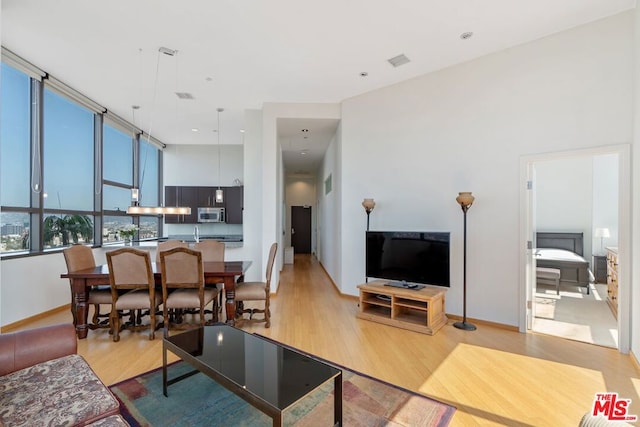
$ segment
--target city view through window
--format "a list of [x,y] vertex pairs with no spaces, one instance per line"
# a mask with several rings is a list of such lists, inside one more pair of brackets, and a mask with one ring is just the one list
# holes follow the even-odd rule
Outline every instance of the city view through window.
[[[133,240],[157,239],[162,222],[159,216],[130,216],[125,213],[131,202],[131,189],[137,187],[147,204],[156,205],[159,198],[161,149],[142,139],[133,126],[96,109],[76,98],[71,99],[61,90],[6,64],[3,58],[0,82],[3,89],[0,93],[0,232],[0,254],[30,254],[64,247],[75,243],[97,245]],[[101,224],[101,230],[95,230],[95,223]]]

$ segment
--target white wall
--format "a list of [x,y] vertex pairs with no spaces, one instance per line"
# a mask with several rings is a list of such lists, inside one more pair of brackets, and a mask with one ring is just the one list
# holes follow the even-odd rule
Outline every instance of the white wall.
[[[317,186],[319,190],[317,195],[318,199],[318,259],[335,282],[341,276],[341,241],[340,237],[341,229],[340,216],[341,204],[341,179],[340,156],[341,125],[339,125],[336,135],[328,147],[319,172]],[[331,175],[332,188],[329,193],[325,193],[325,180]]]
[[593,229],[595,233],[596,228],[608,228],[612,237],[602,239],[594,237],[593,244],[594,252],[600,251],[601,242],[603,247],[618,245],[618,232],[619,228],[618,219],[619,185],[618,181],[619,171],[619,157],[616,153],[611,155],[595,156],[593,160]]
[[593,201],[593,160],[590,156],[574,157],[535,163],[536,225],[536,231],[553,232],[583,232],[583,254],[586,260],[591,260]]
[[[632,223],[631,247],[633,248],[627,259],[629,266],[636,266],[630,273],[628,277],[631,279],[630,306],[632,308],[631,313],[638,313],[640,306],[640,266],[640,231],[640,188],[640,149],[636,148],[640,145],[640,86],[637,82],[638,77],[636,77],[636,83],[630,91],[633,95],[634,102],[633,121],[634,128],[633,143],[631,169],[632,173],[631,194],[633,195],[632,200],[627,203],[631,209]],[[640,8],[636,7],[632,12],[635,25],[635,31],[633,35],[634,47],[633,55],[636,74],[640,67]],[[640,316],[631,314],[631,350],[637,361],[640,354]]]
[[518,326],[519,300],[519,158],[525,155],[631,142],[632,137],[633,37],[633,13],[628,12],[421,77],[346,100],[342,106],[342,143],[341,276],[334,279],[345,293],[355,295],[364,275],[364,214],[360,203],[364,197],[375,197],[377,205],[371,216],[371,229],[430,230],[452,232],[451,287],[447,295],[446,312],[462,314],[462,214],[454,199],[459,191],[472,191],[477,199],[468,213],[467,313],[469,317]]
[[[243,181],[244,175],[244,150],[242,145],[220,145],[220,160],[218,160],[218,145],[183,145],[175,144],[167,146],[163,153],[164,185],[191,186],[233,186],[236,178]],[[220,161],[220,180],[218,180],[218,161]]]

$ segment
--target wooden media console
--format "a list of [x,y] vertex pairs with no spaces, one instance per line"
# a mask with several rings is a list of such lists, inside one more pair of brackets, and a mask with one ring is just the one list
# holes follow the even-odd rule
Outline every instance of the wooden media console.
[[360,296],[360,311],[356,314],[358,318],[372,321],[431,335],[435,334],[439,329],[447,323],[447,318],[445,314],[445,289],[439,287],[427,286],[419,290],[385,286],[389,282],[380,280],[364,284],[358,285]]

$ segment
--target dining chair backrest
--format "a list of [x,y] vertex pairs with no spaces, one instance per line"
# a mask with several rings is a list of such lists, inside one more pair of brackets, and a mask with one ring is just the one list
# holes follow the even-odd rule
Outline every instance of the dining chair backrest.
[[198,242],[194,244],[194,248],[202,253],[202,258],[204,262],[224,262],[225,250],[225,245],[223,242],[215,240],[203,240],[205,241]]
[[163,289],[167,286],[172,288],[179,287],[185,287],[196,288],[204,286],[204,274],[202,256],[200,251],[184,247],[176,247],[160,253],[161,261],[161,277]]
[[144,288],[152,292],[155,286],[155,283],[151,263],[150,253],[146,251],[133,248],[126,247],[106,253],[109,271],[109,277],[112,291],[117,293],[117,289],[129,289]]
[[277,251],[277,243],[273,243],[270,249],[269,255],[266,272],[266,286],[267,290],[270,290],[270,284],[272,273],[274,263]]
[[168,240],[166,241],[157,243],[156,262],[159,263],[161,262],[160,256],[160,253],[176,247],[188,247],[188,243],[178,240]]
[[64,249],[63,252],[68,272],[74,272],[90,268],[96,267],[96,265],[92,249],[88,246],[77,244]]

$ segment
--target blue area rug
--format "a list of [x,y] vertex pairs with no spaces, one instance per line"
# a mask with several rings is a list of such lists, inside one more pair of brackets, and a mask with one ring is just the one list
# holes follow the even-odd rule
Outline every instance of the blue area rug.
[[[272,426],[272,420],[237,396],[201,373],[169,386],[167,398],[162,395],[162,370],[158,369],[111,386],[112,391],[120,401],[122,414],[132,426]],[[451,406],[350,370],[337,366],[343,370],[343,425],[348,426],[364,427],[379,426],[434,426],[443,427],[448,425],[455,409]],[[283,424],[301,426],[330,426],[333,420],[333,382],[330,381],[285,412]],[[169,366],[169,379],[193,369],[189,364],[179,362]]]

